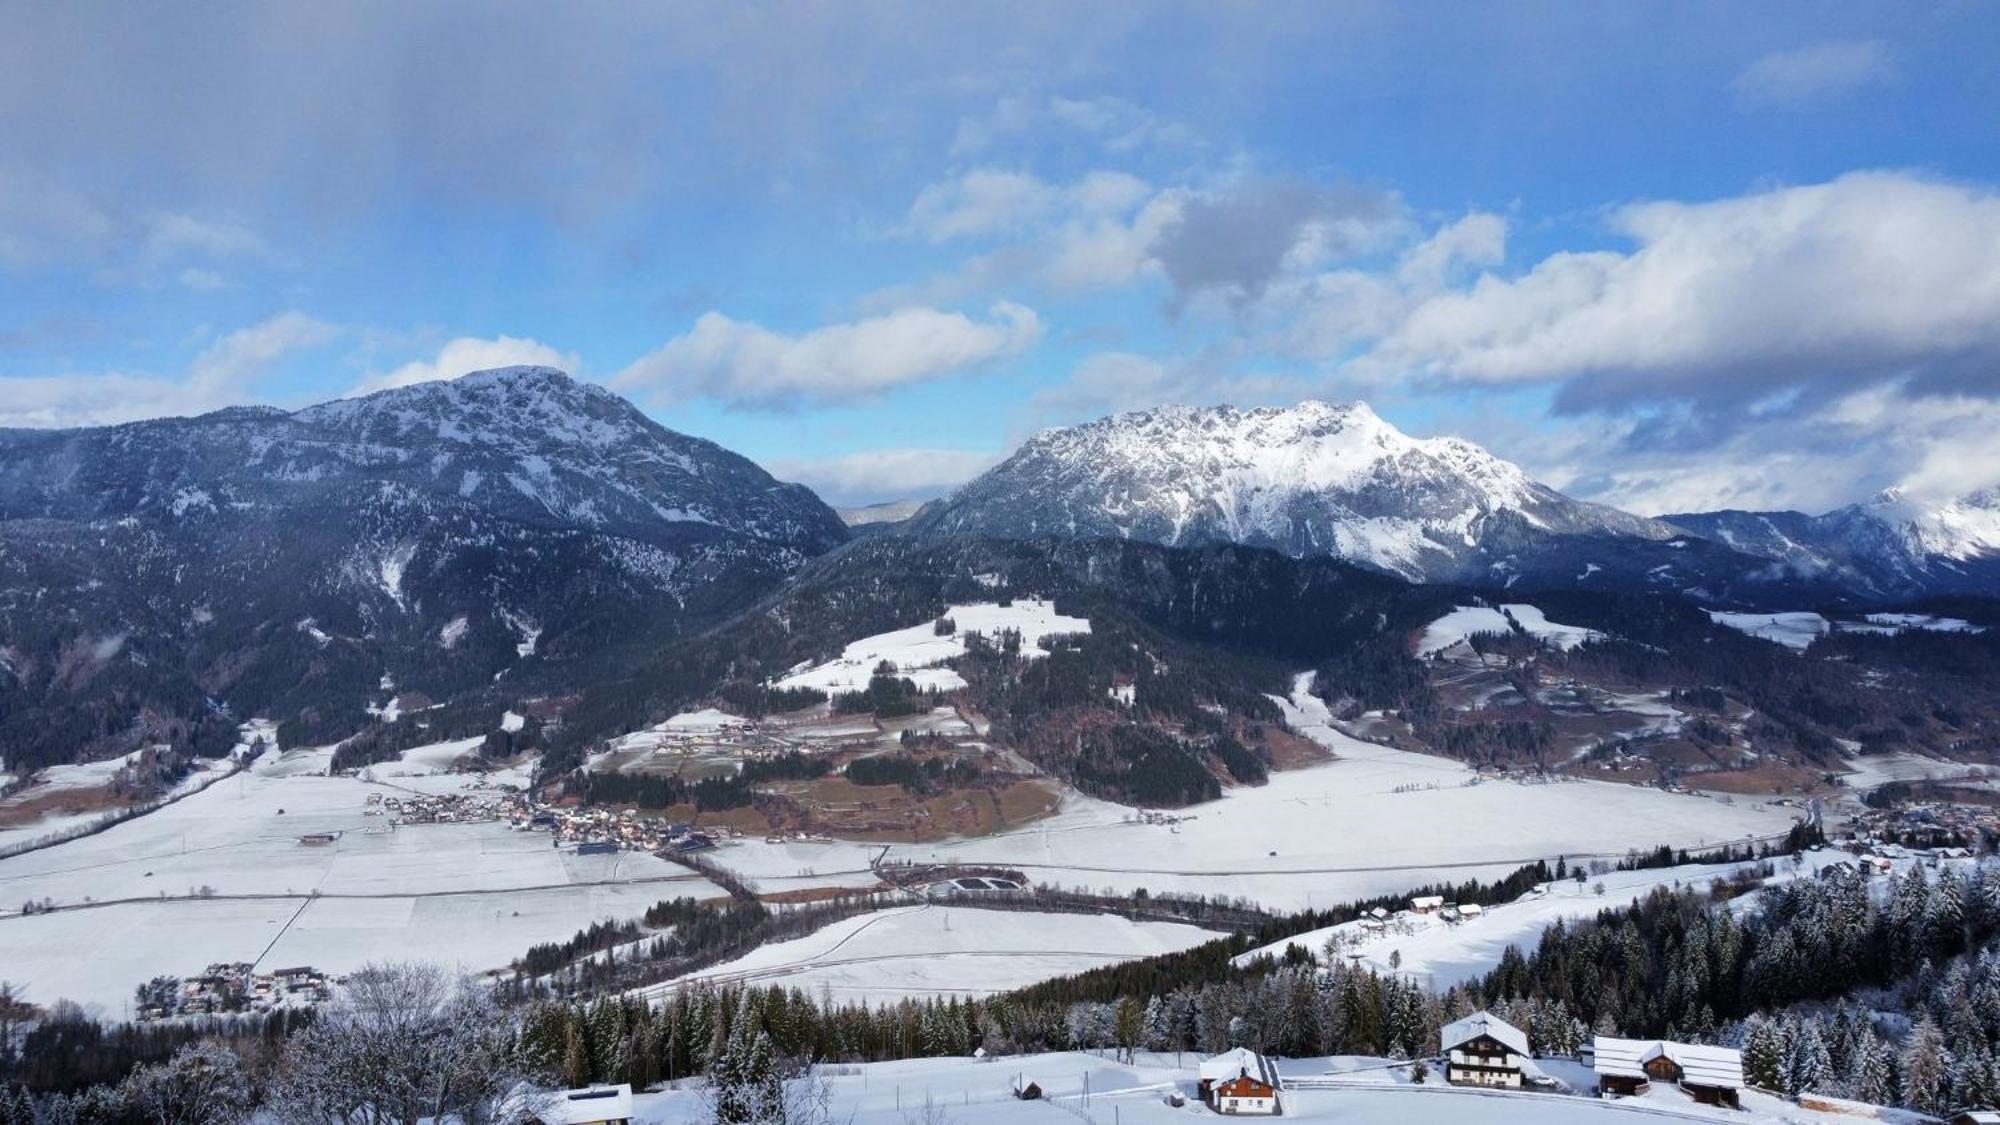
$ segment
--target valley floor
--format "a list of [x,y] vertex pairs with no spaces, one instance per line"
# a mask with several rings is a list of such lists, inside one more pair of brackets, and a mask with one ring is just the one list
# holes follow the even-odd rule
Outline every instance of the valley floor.
[[1577,780],[1537,782],[1485,778],[1460,762],[1362,742],[1332,728],[1322,702],[1304,692],[1304,681],[1284,703],[1291,726],[1338,756],[1331,762],[1272,774],[1267,785],[1227,789],[1221,800],[1149,819],[1131,808],[1069,792],[1057,814],[1021,829],[938,844],[873,845],[837,842],[739,840],[711,854],[713,859],[768,892],[854,884],[867,878],[871,862],[956,863],[1017,869],[1033,881],[1065,886],[1244,897],[1276,911],[1321,907],[1441,881],[1496,878],[1537,859],[1615,858],[1663,844],[1693,850],[1781,837],[1797,819],[1797,809],[1752,799],[1679,794],[1621,784]]

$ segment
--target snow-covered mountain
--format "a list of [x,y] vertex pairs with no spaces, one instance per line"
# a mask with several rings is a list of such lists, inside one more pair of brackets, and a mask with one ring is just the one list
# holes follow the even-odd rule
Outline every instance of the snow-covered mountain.
[[286,412],[257,408],[83,430],[0,433],[0,695],[49,707],[120,684],[169,711],[186,695],[228,705],[239,714],[319,708],[327,716],[354,716],[392,684],[440,699],[553,662],[589,660],[613,646],[656,642],[760,597],[803,561],[846,540],[840,518],[803,486],[779,483],[740,455],[664,428],[616,395],[548,368],[494,370]]
[[912,532],[930,536],[1121,537],[1175,545],[1232,542],[1272,548],[1297,557],[1330,554],[1417,581],[1456,580],[1500,584],[1530,576],[1596,584],[1614,581],[1692,584],[1710,578],[1717,550],[1664,523],[1568,497],[1533,480],[1519,467],[1457,437],[1417,439],[1389,424],[1364,404],[1336,405],[1313,401],[1282,409],[1164,407],[1040,433],[1001,464],[917,515]]
[[1661,518],[1676,527],[1723,543],[1739,551],[1781,562],[1798,575],[1832,579],[1878,598],[1949,592],[1993,593],[2000,590],[2000,489],[1985,489],[1942,504],[1925,504],[1899,490],[1889,489],[1865,501],[1816,516],[1793,511],[1770,512],[1726,511],[1669,515]]

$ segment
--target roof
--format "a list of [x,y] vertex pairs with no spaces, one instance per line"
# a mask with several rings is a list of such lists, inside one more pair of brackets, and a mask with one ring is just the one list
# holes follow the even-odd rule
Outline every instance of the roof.
[[1527,1056],[1531,1054],[1528,1037],[1525,1032],[1486,1010],[1446,1024],[1441,1033],[1441,1048],[1448,1053],[1454,1046],[1463,1044],[1481,1036],[1488,1036],[1501,1043],[1517,1054]]
[[578,1125],[585,1122],[626,1119],[633,1116],[633,1093],[630,1084],[620,1084],[613,1086],[598,1086],[564,1091],[553,1095],[537,1114],[544,1125]]
[[1413,908],[1420,909],[1435,908],[1441,906],[1444,900],[1442,895],[1431,895],[1429,896],[1417,896],[1410,899]]
[[1740,1050],[1715,1046],[1686,1044],[1662,1040],[1632,1040],[1598,1036],[1594,1040],[1594,1069],[1600,1076],[1646,1078],[1644,1063],[1659,1057],[1668,1057],[1681,1068],[1683,1084],[1708,1087],[1737,1089],[1745,1085]]
[[1220,1083],[1246,1075],[1276,1089],[1279,1084],[1274,1068],[1263,1056],[1246,1048],[1240,1047],[1203,1061],[1200,1068],[1200,1079],[1212,1083]]

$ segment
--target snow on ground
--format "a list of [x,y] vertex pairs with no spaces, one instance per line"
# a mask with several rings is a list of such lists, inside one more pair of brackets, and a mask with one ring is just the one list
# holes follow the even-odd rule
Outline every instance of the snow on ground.
[[[977,1059],[935,1058],[821,1068],[832,1120],[864,1125],[901,1125],[914,1121],[948,1121],[956,1125],[1013,1125],[1022,1121],[1083,1122],[1087,1125],[1148,1125],[1207,1119],[1212,1115],[1197,1098],[1199,1055],[1139,1052],[1130,1063],[1088,1051]],[[1855,1122],[1861,1119],[1816,1113],[1764,1095],[1746,1095],[1744,1111],[1701,1107],[1673,1090],[1656,1097],[1607,1101],[1553,1093],[1483,1090],[1446,1086],[1435,1075],[1423,1086],[1409,1084],[1404,1070],[1383,1059],[1321,1058],[1275,1060],[1288,1086],[1281,1094],[1283,1120],[1404,1125],[1616,1125],[1675,1119],[1757,1125],[1785,1122]],[[693,1083],[634,1097],[634,1125],[689,1125],[704,1120],[707,1108]],[[1041,1103],[1018,1102],[1009,1091],[1018,1078],[1032,1079],[1046,1094]],[[1175,1108],[1165,1098],[1177,1092],[1186,1104]]]
[[1427,626],[1418,644],[1418,656],[1435,655],[1462,643],[1476,633],[1511,633],[1516,625],[1549,646],[1566,651],[1597,637],[1593,630],[1551,622],[1539,608],[1526,603],[1512,603],[1497,607],[1458,607]]
[[[1237,963],[1244,964],[1259,955],[1282,957],[1286,947],[1296,945],[1323,959],[1328,940],[1339,938],[1339,953],[1383,974],[1395,972],[1442,990],[1489,973],[1509,944],[1532,951],[1546,928],[1556,922],[1594,917],[1600,910],[1626,907],[1660,887],[1703,886],[1754,864],[1690,865],[1639,871],[1613,871],[1591,876],[1582,885],[1569,878],[1553,882],[1510,903],[1486,907],[1481,917],[1450,923],[1437,914],[1409,914],[1393,918],[1384,928],[1374,929],[1358,920],[1295,935],[1240,956]],[[1395,967],[1390,964],[1391,953],[1399,954]]]
[[749,840],[711,854],[731,870],[849,872],[866,867],[868,858],[992,865],[1018,869],[1034,882],[1081,887],[1242,895],[1278,911],[1332,905],[1436,881],[1499,877],[1528,862],[1560,856],[1622,858],[1628,851],[1665,845],[1695,849],[1783,834],[1795,820],[1792,810],[1756,801],[1692,795],[1593,781],[1530,783],[1484,778],[1458,761],[1387,748],[1348,737],[1334,728],[1322,702],[1304,691],[1311,678],[1301,677],[1290,700],[1281,700],[1293,728],[1333,750],[1338,760],[1299,770],[1274,772],[1266,786],[1228,788],[1221,800],[1177,811],[1178,824],[1144,824],[1132,808],[1070,792],[1055,816],[995,835],[928,844],[867,845],[801,842],[775,846]]
[[1977,633],[1986,631],[1981,627],[1962,619],[1912,613],[1871,613],[1866,615],[1868,621],[1874,624],[1907,629],[1911,628],[1928,631]]
[[886,659],[921,688],[953,691],[966,685],[955,672],[938,666],[965,654],[965,633],[976,632],[993,638],[1006,629],[1020,632],[1022,655],[1032,658],[1041,654],[1040,642],[1043,637],[1090,632],[1089,620],[1057,614],[1050,600],[1019,599],[1004,607],[994,603],[951,606],[944,615],[956,622],[955,633],[937,635],[934,621],[861,639],[847,645],[841,656],[831,662],[795,669],[774,684],[781,688],[812,688],[831,693],[865,690],[876,666]]
[[827,990],[835,1000],[881,1004],[930,995],[982,997],[1055,977],[1129,960],[1187,949],[1225,935],[1189,925],[1130,921],[1120,916],[1003,911],[924,904],[883,910],[839,921],[804,937],[766,945],[742,957],[683,979],[688,982],[744,982],[802,988],[811,996]]
[[[388,826],[386,817],[366,815],[368,793],[407,794],[407,787],[293,770],[300,760],[323,762],[328,750],[268,754],[251,769],[156,811],[92,836],[0,861],[0,901],[8,908],[48,897],[65,910],[30,916],[0,912],[0,966],[39,1003],[67,996],[116,1015],[136,984],[155,973],[190,973],[221,959],[306,964],[343,972],[371,960],[421,957],[481,970],[500,967],[535,943],[564,939],[595,920],[634,917],[662,898],[718,896],[720,889],[676,865],[644,853],[585,855],[554,848],[547,834],[515,832],[498,822]],[[330,846],[303,846],[300,835],[339,832]],[[458,776],[408,780],[464,783]]]
[[1864,621],[1831,620],[1816,612],[1739,613],[1709,610],[1708,615],[1715,623],[1795,649],[1804,650],[1815,640],[1833,631],[1895,634],[1910,629],[1944,632],[1984,632],[1983,628],[1961,619],[1913,613],[1869,613]]
[[748,720],[714,708],[704,708],[696,711],[677,714],[655,728],[660,731],[674,733],[716,733],[728,726],[748,724]]
[[97,789],[108,785],[117,773],[145,751],[141,750],[132,752],[117,758],[94,762],[48,766],[39,771],[36,783],[30,792],[37,797],[63,791]]
[[1815,640],[1829,632],[1831,625],[1825,617],[1813,612],[1740,613],[1709,610],[1708,615],[1714,623],[1794,649],[1804,650]]
[[410,748],[402,752],[399,761],[375,763],[367,767],[367,773],[374,778],[416,777],[451,773],[454,762],[466,755],[475,753],[484,740],[482,735],[469,738],[447,741]]
[[1847,760],[1848,768],[1842,779],[1846,785],[1859,789],[1872,789],[1891,782],[1932,780],[1983,783],[1995,776],[1993,768],[1942,760],[1904,751],[1854,756]]

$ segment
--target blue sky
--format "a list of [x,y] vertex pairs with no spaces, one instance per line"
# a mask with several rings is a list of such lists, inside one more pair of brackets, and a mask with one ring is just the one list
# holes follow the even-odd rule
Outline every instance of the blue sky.
[[1414,434],[1462,433],[1572,493],[1650,512],[1713,506],[1828,508],[1895,484],[1939,499],[2000,481],[2000,211],[2000,12],[1994,5],[1402,4],[546,6],[498,4],[142,7],[8,4],[0,50],[0,425],[88,425],[258,401],[287,406],[505,362],[552,362],[616,387],[669,426],[718,440],[842,503],[931,495],[977,471],[1037,428],[1170,401],[1256,405],[1361,397]]

